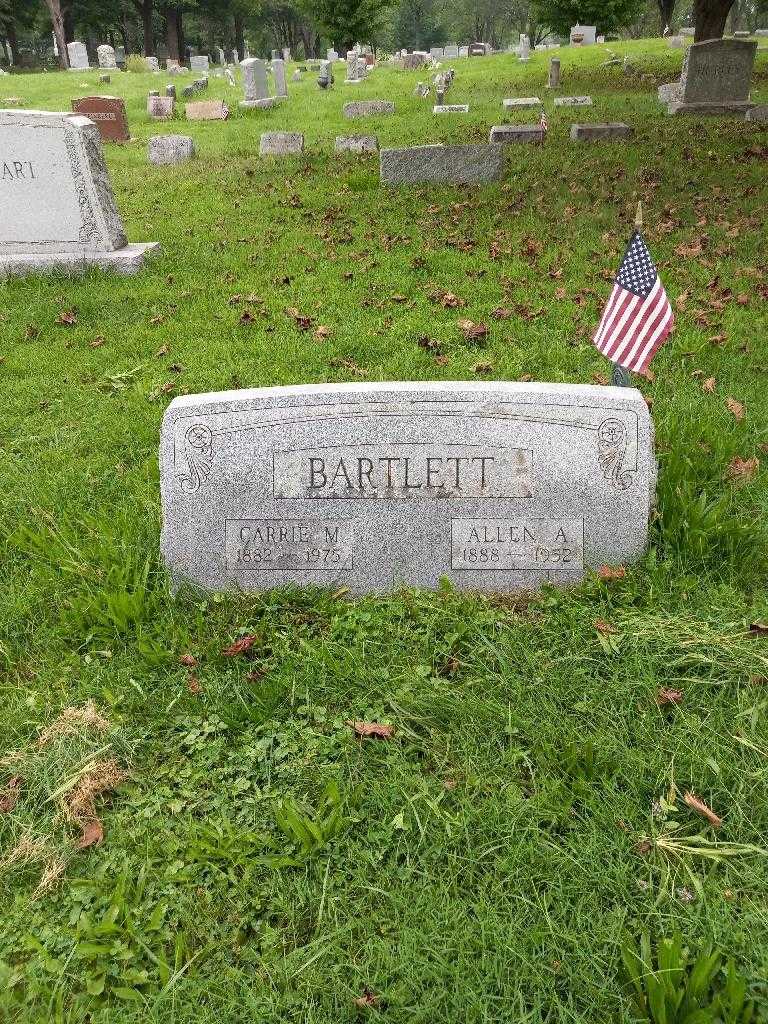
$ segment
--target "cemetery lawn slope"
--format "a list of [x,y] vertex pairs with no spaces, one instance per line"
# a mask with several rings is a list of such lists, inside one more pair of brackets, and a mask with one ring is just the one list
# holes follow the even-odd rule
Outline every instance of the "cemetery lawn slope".
[[[15,1022],[342,1022],[630,1022],[633,1014],[619,975],[620,943],[647,930],[654,940],[679,930],[692,949],[707,941],[737,964],[760,1015],[768,1020],[768,810],[766,529],[768,268],[765,255],[768,137],[766,125],[666,117],[655,87],[678,76],[683,53],[655,40],[610,45],[620,65],[600,46],[564,51],[561,94],[592,94],[592,109],[554,108],[545,88],[548,53],[460,60],[447,103],[469,103],[470,113],[436,117],[412,90],[425,73],[378,68],[363,85],[320,93],[310,72],[275,109],[239,113],[239,93],[213,77],[206,98],[224,98],[235,110],[227,122],[149,123],[145,95],[166,77],[115,73],[107,90],[125,98],[133,141],[105,152],[129,240],[161,242],[162,250],[137,277],[30,278],[1,286],[3,445],[0,514],[0,731],[0,1018]],[[512,599],[410,591],[352,600],[341,591],[286,590],[245,598],[170,594],[159,558],[158,437],[163,411],[174,394],[325,381],[521,379],[605,383],[611,369],[590,342],[641,199],[647,239],[677,314],[677,327],[639,387],[653,407],[660,472],[650,551],[641,563],[590,577],[580,588]],[[545,146],[511,146],[505,182],[473,188],[380,188],[376,156],[333,156],[336,135],[377,133],[381,146],[487,141],[489,126],[539,115],[501,109],[504,96],[541,96],[551,125]],[[3,88],[31,109],[68,110],[72,97],[99,92],[97,72],[4,77]],[[198,158],[175,168],[146,164],[147,137],[172,130],[195,136]],[[624,121],[638,130],[626,143],[571,144],[571,121]],[[261,131],[304,131],[304,156],[260,160]],[[349,99],[394,99],[396,115],[346,122],[340,108]],[[760,46],[752,98],[768,103],[768,53]]]

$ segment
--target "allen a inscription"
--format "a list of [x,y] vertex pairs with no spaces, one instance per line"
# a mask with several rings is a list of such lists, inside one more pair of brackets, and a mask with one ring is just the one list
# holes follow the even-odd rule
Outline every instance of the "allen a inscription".
[[642,396],[634,389],[574,385],[491,383],[400,383],[315,385],[197,395],[174,399],[165,415],[161,439],[162,551],[176,586],[186,583],[202,588],[257,590],[285,584],[345,585],[358,594],[404,585],[435,587],[445,576],[460,588],[499,591],[534,589],[545,583],[578,583],[587,569],[632,561],[644,553],[655,480],[652,421]]

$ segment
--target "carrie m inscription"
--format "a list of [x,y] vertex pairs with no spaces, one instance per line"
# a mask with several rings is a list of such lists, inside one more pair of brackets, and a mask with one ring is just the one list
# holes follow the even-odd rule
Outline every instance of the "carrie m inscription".
[[434,587],[446,576],[459,588],[499,591],[534,589],[546,582],[565,584],[580,581],[588,568],[630,562],[644,553],[656,474],[651,416],[641,395],[635,389],[552,384],[399,382],[382,384],[311,385],[194,395],[175,399],[166,411],[161,438],[162,551],[175,585],[186,583],[202,588],[257,590],[285,584],[347,585],[352,593],[388,590],[401,584]]

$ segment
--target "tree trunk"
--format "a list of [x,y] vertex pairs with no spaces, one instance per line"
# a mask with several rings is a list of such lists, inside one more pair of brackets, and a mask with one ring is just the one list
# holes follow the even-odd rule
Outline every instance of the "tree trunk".
[[10,48],[11,62],[18,67],[19,63],[19,53],[17,33],[15,24],[12,20],[6,25],[7,41]]
[[238,55],[241,60],[245,58],[244,24],[244,20],[241,13],[237,12],[234,15],[234,27],[235,45]]
[[661,30],[663,34],[667,26],[670,26],[674,10],[676,0],[657,0],[661,21]]
[[142,7],[142,19],[144,38],[144,56],[153,56],[155,52],[154,42],[153,21],[153,0],[144,0]]
[[67,6],[62,9],[63,26],[66,40],[70,41],[74,41],[75,37],[75,33],[74,16],[71,8]]
[[166,43],[170,59],[178,61],[181,60],[179,49],[179,29],[178,25],[179,13],[178,9],[172,6],[168,6],[163,9],[166,23]]
[[734,0],[695,0],[694,9],[695,29],[694,42],[722,38],[727,18]]
[[50,13],[54,35],[56,39],[59,63],[62,69],[68,69],[69,63],[63,15],[60,4],[60,0],[46,0],[46,4]]
[[176,21],[177,37],[177,48],[180,55],[180,60],[185,61],[187,56],[184,33],[183,20],[183,13],[180,7],[177,11]]

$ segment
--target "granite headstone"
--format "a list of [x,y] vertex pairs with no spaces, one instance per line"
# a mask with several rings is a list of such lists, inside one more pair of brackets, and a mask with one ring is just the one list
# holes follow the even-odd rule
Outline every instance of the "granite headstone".
[[173,582],[211,590],[260,590],[289,584],[346,587],[353,593],[384,591],[406,584],[436,589],[446,577],[458,588],[507,593],[580,582],[587,570],[633,562],[645,552],[656,476],[652,421],[642,394],[635,389],[546,383],[397,382],[389,383],[290,386],[186,396],[173,399],[163,418],[160,458],[163,522],[161,548]]

